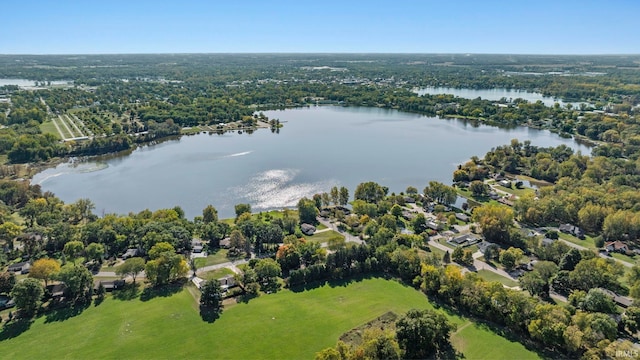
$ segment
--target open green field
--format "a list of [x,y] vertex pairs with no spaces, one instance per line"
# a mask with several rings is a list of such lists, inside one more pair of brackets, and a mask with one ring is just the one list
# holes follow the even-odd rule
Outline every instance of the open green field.
[[[109,297],[99,306],[92,305],[78,315],[62,320],[63,317],[40,317],[27,329],[14,333],[0,332],[0,351],[6,359],[55,359],[62,358],[85,359],[121,358],[160,359],[188,358],[233,359],[312,359],[317,351],[335,344],[341,334],[389,311],[401,314],[412,308],[433,308],[422,293],[395,281],[375,278],[321,287],[299,292],[286,290],[229,307],[213,324],[200,319],[196,302],[189,289],[148,299],[119,300]],[[467,359],[536,359],[539,355],[528,350],[521,344],[501,337],[485,326],[454,315],[447,315],[458,327],[458,332],[452,336],[452,341]]]
[[514,287],[519,285],[520,284],[516,281],[512,280],[488,270],[487,270],[482,269],[477,271],[478,275],[487,281],[493,282],[496,281],[502,283],[502,284],[510,287]]

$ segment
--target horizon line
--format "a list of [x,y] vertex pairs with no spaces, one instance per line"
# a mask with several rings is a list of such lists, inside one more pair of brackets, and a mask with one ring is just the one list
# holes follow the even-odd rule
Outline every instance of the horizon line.
[[497,52],[493,53],[489,52],[485,53],[463,52],[339,52],[285,52],[241,52],[144,52],[136,53],[138,52],[88,53],[0,53],[0,56],[88,56],[111,55],[461,55],[465,56],[478,55],[502,55],[539,56],[640,56],[640,53],[558,53],[501,53]]

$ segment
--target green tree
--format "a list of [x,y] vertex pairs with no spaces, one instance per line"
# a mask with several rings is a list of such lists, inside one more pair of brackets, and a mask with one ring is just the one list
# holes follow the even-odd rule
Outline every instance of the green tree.
[[218,213],[216,209],[212,205],[208,205],[203,211],[203,222],[207,224],[212,223],[216,223],[218,220]]
[[616,306],[611,296],[610,296],[601,290],[596,288],[597,289],[590,289],[584,298],[582,302],[582,308],[587,311],[592,312],[597,312],[604,313],[613,314],[617,313]]
[[474,208],[472,217],[474,221],[479,223],[482,230],[483,235],[487,241],[505,244],[509,244],[510,236],[510,230],[513,225],[514,214],[512,209],[499,205],[489,204]]
[[533,296],[539,296],[543,298],[547,298],[549,294],[549,286],[547,282],[543,279],[539,273],[533,271],[524,274],[519,280],[520,285],[522,289],[526,290]]
[[562,256],[560,260],[559,265],[560,270],[565,270],[570,271],[574,270],[576,265],[583,259],[579,250],[575,248],[572,248]]
[[444,315],[431,310],[423,310],[411,309],[396,322],[396,334],[400,348],[404,350],[406,359],[422,359],[431,358],[440,351],[446,350],[450,345],[449,340],[450,332],[455,330],[455,325],[449,323]]
[[339,192],[339,204],[343,206],[345,206],[348,204],[349,200],[349,192],[347,188],[343,186],[341,186]]
[[[360,347],[366,359],[387,359],[385,360],[401,359],[401,353],[398,342],[397,342],[392,332],[384,332],[378,329],[366,329],[363,338],[363,342]],[[355,353],[359,353],[357,349]]]
[[601,287],[615,289],[619,287],[618,278],[624,274],[624,267],[619,263],[609,259],[599,258],[593,258],[591,259],[583,259],[577,264],[574,270],[570,272],[570,281],[573,288],[589,291],[589,289]]
[[429,186],[425,187],[424,192],[425,196],[438,203],[445,205],[449,205],[455,203],[457,197],[457,193],[455,188],[448,186],[436,181],[430,181]]
[[465,250],[463,256],[462,260],[462,264],[469,266],[473,265],[474,262],[473,255],[472,251],[468,250]]
[[222,301],[223,297],[222,290],[219,280],[207,280],[201,287],[201,292],[200,305],[207,307],[217,313],[220,313],[222,310]]
[[282,275],[282,271],[280,265],[274,260],[270,258],[265,258],[267,259],[262,259],[257,262],[254,268],[258,279],[260,283],[262,288],[266,291],[277,291],[277,278]]
[[237,204],[236,206],[235,204],[235,209],[236,219],[240,217],[240,215],[244,214],[245,213],[251,213],[251,205],[249,204]]
[[338,205],[339,203],[339,191],[337,187],[335,186],[331,188],[330,193],[331,200],[334,205]]
[[500,257],[500,261],[507,271],[509,271],[513,269],[524,254],[522,250],[517,248],[510,247],[510,248],[501,252]]
[[397,218],[401,216],[402,216],[402,211],[403,213],[402,207],[397,204],[394,204],[391,209],[391,215],[392,215]]
[[443,264],[449,264],[451,261],[451,255],[448,250],[447,250],[443,256],[443,261],[442,259]]
[[246,248],[247,241],[241,231],[236,229],[231,232],[229,242],[230,240],[230,255],[236,255],[242,253]]
[[189,270],[186,260],[180,255],[175,253],[175,249],[171,246],[166,246],[166,243],[155,244],[149,252],[150,258],[151,260],[146,263],[145,269],[147,280],[151,282],[154,286],[164,285],[186,275]]
[[64,245],[64,249],[63,251],[66,256],[74,261],[80,256],[81,256],[84,250],[84,244],[80,241],[70,241]]
[[321,351],[316,353],[315,358],[315,360],[344,360],[339,351],[332,347],[328,347],[330,348],[326,348]]
[[303,198],[299,200],[297,205],[299,214],[300,223],[304,223],[313,224],[317,223],[317,219],[316,219],[318,212],[314,201],[307,198]]
[[0,239],[6,244],[11,251],[13,248],[13,239],[17,237],[22,231],[22,227],[11,222],[5,222],[0,225]]
[[368,203],[376,203],[381,200],[386,196],[388,192],[388,188],[380,185],[374,182],[367,182],[363,183],[360,183],[356,188],[354,195],[354,200],[362,200]]
[[454,262],[462,264],[461,263],[463,262],[464,252],[463,248],[461,247],[456,247],[453,252],[451,258]]
[[137,275],[142,272],[145,268],[145,262],[143,258],[138,257],[134,257],[128,259],[124,261],[124,263],[115,268],[115,273],[122,278],[127,276],[131,276],[135,285]]
[[477,180],[475,180],[470,183],[469,188],[472,193],[473,198],[474,197],[483,197],[488,195],[489,191],[488,184],[487,186],[484,182]]
[[546,304],[540,304],[535,307],[535,309],[528,327],[529,332],[533,338],[540,341],[544,344],[554,347],[561,347],[564,343],[564,333],[570,323],[570,313],[564,308],[556,305]]
[[44,290],[42,284],[37,279],[27,278],[15,284],[11,292],[11,296],[14,300],[17,307],[25,317],[32,317],[41,304],[41,300],[44,294]]
[[411,221],[411,225],[413,229],[416,234],[420,234],[424,232],[427,228],[427,222],[426,218],[423,213],[418,213]]
[[16,283],[16,278],[14,274],[10,272],[6,271],[2,272],[0,272],[0,294],[4,294],[3,293],[7,294],[11,292]]
[[91,243],[86,247],[85,251],[88,260],[93,260],[102,263],[105,252],[105,249],[103,244],[97,243]]
[[92,290],[93,284],[93,278],[90,272],[83,266],[69,265],[61,268],[57,278],[65,284],[65,294],[73,301],[79,300],[82,297],[86,296],[87,293]]

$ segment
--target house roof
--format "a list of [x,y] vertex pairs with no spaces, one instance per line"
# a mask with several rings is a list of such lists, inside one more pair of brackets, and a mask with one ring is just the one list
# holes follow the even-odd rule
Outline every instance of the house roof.
[[9,270],[14,269],[19,270],[28,265],[30,266],[29,262],[21,262],[19,263],[13,264],[8,267]]
[[67,286],[63,283],[58,283],[60,284],[52,284],[47,286],[47,291],[54,297],[62,296],[66,287]]
[[455,216],[458,219],[462,221],[467,221],[469,220],[469,216],[463,213],[456,213]]
[[610,242],[609,242],[605,244],[605,248],[606,247],[612,246],[615,250],[626,249],[629,247],[624,243],[618,240]]
[[484,253],[489,246],[496,245],[496,246],[498,245],[491,242],[485,241],[483,241],[478,244],[478,250],[483,253]]

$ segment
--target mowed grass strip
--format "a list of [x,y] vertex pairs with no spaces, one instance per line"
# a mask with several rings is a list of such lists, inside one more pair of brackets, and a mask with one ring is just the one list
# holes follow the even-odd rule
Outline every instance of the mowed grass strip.
[[333,230],[326,230],[321,232],[317,232],[310,236],[306,235],[302,236],[308,241],[315,242],[321,242],[319,243],[327,242],[331,239],[335,237],[341,238],[344,239],[344,236],[338,232],[337,232]]
[[[402,314],[411,308],[434,308],[421,292],[395,281],[372,278],[296,292],[285,290],[230,307],[213,323],[204,322],[199,315],[196,302],[188,290],[183,290],[173,295],[144,301],[137,299],[124,301],[108,298],[98,306],[92,305],[81,314],[63,321],[46,322],[46,317],[39,318],[23,333],[0,342],[0,353],[7,359],[73,358],[110,359],[170,359],[181,358],[242,359],[311,359],[321,349],[335,345],[340,335],[389,311]],[[516,359],[537,358],[536,354],[527,350],[524,346],[501,337],[484,326],[476,326],[467,319],[453,315],[447,316],[465,332],[452,336],[454,341],[467,358]],[[7,334],[0,334],[4,340]]]
[[514,287],[519,286],[518,282],[500,275],[488,270],[487,270],[482,269],[477,271],[478,275],[487,281],[491,282],[495,282],[496,281],[502,283],[502,284],[510,287]]

